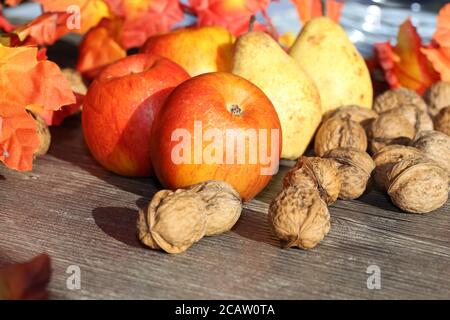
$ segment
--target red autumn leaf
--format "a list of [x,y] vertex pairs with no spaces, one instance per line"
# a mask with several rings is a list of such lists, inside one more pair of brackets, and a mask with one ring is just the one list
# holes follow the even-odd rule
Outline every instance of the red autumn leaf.
[[[291,0],[296,7],[299,16],[302,23],[304,24],[313,18],[323,16],[322,0]],[[326,4],[326,16],[338,23],[340,18],[344,3],[343,1],[335,0],[327,0],[325,6]]]
[[178,0],[104,0],[109,6],[112,13],[123,20],[123,26],[121,38],[119,42],[125,49],[142,46],[147,39],[154,34],[166,32],[172,29],[175,24],[183,20],[184,15],[180,7]]
[[64,12],[57,12],[53,13],[47,12],[49,13],[44,13],[29,23],[12,31],[12,34],[18,36],[20,43],[27,42],[28,45],[32,44],[44,46],[53,44],[60,38],[69,32],[67,26],[67,20],[70,15]]
[[8,167],[12,169],[19,170],[28,171],[32,169],[33,156],[40,143],[39,138],[36,132],[37,126],[35,119],[30,114],[26,112],[24,106],[19,104],[4,101],[0,101],[0,116],[2,119],[2,130],[0,133],[0,148],[2,152],[0,155],[0,161],[2,162]]
[[27,106],[35,104],[42,105],[44,110],[56,110],[63,106],[72,104],[76,101],[68,82],[57,65],[47,60],[38,61],[37,57],[38,49],[34,47],[23,47],[11,48],[0,45],[0,115],[2,119],[2,130],[0,134],[0,147],[3,151],[0,157],[0,161],[4,162],[8,167],[18,170],[32,170],[33,152],[37,149],[39,142],[36,130],[36,121],[25,111]]
[[70,9],[80,9],[80,26],[73,26],[72,32],[84,34],[93,27],[97,25],[103,18],[110,17],[110,12],[106,3],[102,0],[34,0],[37,2],[41,3],[45,12],[70,12],[70,21],[76,21],[76,16],[77,12]]
[[55,111],[51,110],[45,110],[42,106],[38,105],[31,105],[27,107],[27,109],[39,115],[45,121],[48,126],[57,126],[61,125],[64,119],[77,113],[81,110],[81,107],[85,96],[81,94],[75,93],[76,99],[77,100],[75,104],[64,106],[58,110]]
[[422,48],[422,51],[426,56],[434,68],[440,75],[441,79],[444,81],[450,81],[450,4],[448,4],[442,8],[439,13],[437,23],[437,29],[433,37],[433,41],[431,45],[425,48]]
[[385,73],[386,79],[390,86],[394,88],[401,86],[414,90],[422,95],[428,87],[438,79],[438,76],[428,62],[426,57],[421,51],[422,42],[420,37],[409,18],[400,26],[397,38],[397,44],[394,48],[388,43],[381,43],[374,45],[382,67]]
[[50,280],[51,272],[51,266],[50,257],[46,254],[41,254],[32,260],[26,263],[10,265],[2,268],[0,268],[0,300],[40,300],[48,298],[47,286]]
[[[190,6],[189,10],[193,12],[197,17],[197,26],[205,26],[218,25],[226,28],[235,35],[238,35],[248,30],[248,27],[251,16],[256,14],[256,13],[265,11],[271,0],[236,0],[189,0]],[[255,28],[260,30],[265,28],[259,24],[255,24]]]
[[103,19],[100,24],[89,31],[85,36],[79,46],[79,56],[76,69],[86,77],[90,79],[94,78],[104,67],[122,58],[126,57],[126,52],[117,41],[117,30],[120,29],[120,20],[115,20]]

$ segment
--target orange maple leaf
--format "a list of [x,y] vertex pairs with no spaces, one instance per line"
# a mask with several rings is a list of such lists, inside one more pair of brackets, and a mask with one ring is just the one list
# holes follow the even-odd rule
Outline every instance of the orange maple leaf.
[[44,110],[57,110],[62,106],[74,104],[76,101],[68,82],[57,65],[50,61],[37,59],[38,48],[34,47],[21,47],[11,48],[0,45],[0,118],[2,118],[2,129],[0,133],[0,148],[3,152],[0,156],[0,161],[5,163],[8,167],[18,170],[32,170],[33,155],[39,144],[36,128],[36,122],[26,111],[27,106],[36,104],[42,105]]
[[79,46],[79,56],[76,68],[78,72],[82,73],[87,79],[92,79],[106,66],[122,58],[126,57],[126,52],[118,42],[117,38],[122,25],[120,20],[103,19],[99,25],[91,29],[85,36]]
[[177,23],[183,20],[184,14],[180,7],[178,0],[104,0],[109,6],[112,13],[123,20],[123,26],[120,43],[125,49],[136,47],[141,47],[149,37],[155,34],[167,32]]
[[50,257],[46,254],[41,254],[29,262],[18,264],[10,265],[0,268],[0,300],[34,300],[47,299],[48,297],[47,286],[50,280],[51,272],[51,264]]
[[433,41],[431,45],[425,48],[422,48],[422,51],[426,56],[434,68],[440,75],[441,79],[444,81],[450,81],[450,4],[446,4],[440,11],[438,16],[437,25],[437,29],[433,36]]
[[[296,7],[299,16],[302,23],[304,24],[313,18],[323,16],[322,0],[291,0]],[[326,16],[338,23],[340,18],[344,3],[343,1],[335,0],[326,0]]]
[[45,12],[69,12],[74,21],[78,19],[75,19],[78,12],[69,10],[70,9],[80,9],[80,26],[72,26],[70,31],[76,33],[84,34],[90,29],[98,24],[102,19],[111,15],[107,4],[102,0],[34,0],[37,2],[41,3]]
[[[251,16],[259,12],[264,12],[267,8],[271,0],[189,0],[190,8],[189,8],[197,17],[197,26],[204,26],[219,25],[226,28],[235,35],[238,35],[248,30],[249,23]],[[264,26],[255,23],[255,28],[259,30],[264,29]]]
[[414,90],[420,94],[423,94],[427,88],[439,78],[438,74],[435,72],[428,62],[426,56],[421,52],[422,41],[415,28],[412,24],[409,18],[400,26],[398,33],[396,46],[393,47],[389,42],[375,44],[375,49],[386,77],[387,82],[393,88],[402,86]]

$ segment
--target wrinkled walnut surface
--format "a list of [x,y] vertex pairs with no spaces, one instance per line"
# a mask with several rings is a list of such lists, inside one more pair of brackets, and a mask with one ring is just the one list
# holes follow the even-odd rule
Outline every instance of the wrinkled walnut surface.
[[139,239],[146,245],[154,249],[162,249],[169,253],[180,253],[186,250],[203,237],[206,231],[207,211],[206,204],[198,194],[190,190],[179,189],[175,191],[163,190],[156,193],[150,203],[146,212],[142,211],[139,212],[138,227]]
[[272,202],[269,208],[268,219],[273,231],[281,241],[284,247],[291,247],[296,246],[305,249],[313,248],[323,239],[330,229],[330,216],[327,206],[320,196],[318,190],[308,189],[302,189],[291,186],[282,190]]
[[223,233],[230,230],[238,220],[241,214],[242,208],[241,198],[238,192],[226,182],[222,181],[209,181],[190,186],[188,189],[198,194],[206,202],[207,218],[206,236],[209,236]]
[[435,161],[440,165],[446,170],[450,178],[450,136],[438,131],[432,131],[424,131],[418,134],[411,145],[422,151],[425,155],[427,157]]
[[378,117],[378,113],[371,109],[361,107],[357,105],[350,105],[346,106],[343,106],[333,110],[327,112],[323,117],[323,123],[330,118],[337,116],[343,118],[348,117],[352,120],[360,124],[365,128],[369,125],[371,121]]
[[379,114],[390,110],[395,109],[404,105],[412,105],[425,112],[427,111],[427,106],[424,100],[415,91],[405,88],[398,88],[385,91],[384,93],[380,95],[375,99],[373,109]]
[[370,148],[371,153],[374,154],[386,146],[392,144],[400,144],[405,145],[409,144],[414,137],[416,132],[415,126],[404,116],[400,109],[397,108],[380,114],[378,118],[373,121],[369,130]]
[[441,109],[450,105],[450,82],[438,81],[431,86],[426,92],[424,96],[425,100],[428,105],[428,111],[433,117],[437,115]]
[[49,129],[44,119],[39,115],[33,112],[29,111],[29,112],[36,121],[37,123],[36,129],[39,139],[39,145],[37,149],[34,153],[34,157],[38,157],[46,154],[48,151],[50,147],[51,141],[51,134]]
[[341,186],[341,182],[339,178],[339,174],[336,163],[334,161],[317,157],[304,157],[299,158],[295,166],[288,171],[283,181],[284,187],[292,186],[303,189],[317,189],[319,192],[323,200],[328,204],[332,204],[337,200]]
[[448,180],[444,169],[432,160],[423,158],[419,159],[403,160],[395,165],[389,175],[389,184],[388,193],[393,203],[402,210],[412,213],[426,213],[434,210],[445,204],[448,198]]
[[434,122],[435,130],[444,133],[449,136],[450,136],[450,104],[448,107],[442,108],[436,117],[435,116]]
[[398,145],[390,145],[383,148],[374,155],[373,159],[376,166],[374,174],[374,179],[376,184],[382,189],[387,190],[389,182],[388,177],[394,165],[403,160],[407,160],[420,158],[424,157],[423,152],[416,148],[410,146]]
[[358,123],[352,120],[347,116],[345,117],[335,116],[322,123],[316,135],[314,143],[314,151],[317,156],[323,156],[328,151],[340,147],[352,147],[366,152],[367,146],[367,137],[364,128]]
[[371,157],[365,152],[351,148],[339,148],[328,151],[323,157],[331,159],[337,162],[339,175],[342,185],[340,190],[339,197],[341,199],[347,200],[359,198],[363,194],[366,189],[367,183],[375,166],[375,165]]

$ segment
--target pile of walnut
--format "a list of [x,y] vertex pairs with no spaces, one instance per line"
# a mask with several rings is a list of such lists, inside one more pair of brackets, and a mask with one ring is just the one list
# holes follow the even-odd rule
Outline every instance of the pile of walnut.
[[376,185],[388,192],[393,203],[404,211],[412,213],[427,213],[444,205],[448,198],[450,172],[450,83],[438,82],[430,88],[425,96],[426,101],[413,91],[403,88],[387,91],[376,98],[372,110],[354,106],[344,106],[325,115],[315,137],[314,150],[317,157],[301,157],[284,178],[283,189],[272,202],[269,208],[269,222],[274,232],[285,247],[295,246],[306,249],[315,247],[330,230],[330,217],[328,206],[339,198],[345,200],[356,199],[364,193],[372,172]]
[[205,236],[211,236],[220,234],[230,230],[235,224],[239,218],[242,210],[242,203],[239,194],[228,183],[220,181],[207,181],[187,188],[174,191],[162,190],[155,194],[146,211],[140,211],[137,225],[139,238],[142,243],[153,249],[161,249],[169,253],[182,253]]

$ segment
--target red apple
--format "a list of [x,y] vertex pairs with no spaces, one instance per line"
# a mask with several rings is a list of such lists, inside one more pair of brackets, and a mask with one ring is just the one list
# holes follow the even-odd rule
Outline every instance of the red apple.
[[94,81],[90,87],[84,101],[82,116],[82,124],[85,140],[91,152],[95,158],[102,166],[118,174],[128,176],[150,176],[153,172],[150,159],[150,151],[151,129],[155,116],[172,90],[182,82],[189,78],[187,72],[177,64],[165,58],[149,54],[137,54],[122,59],[106,67]]
[[229,73],[217,72],[196,76],[178,86],[169,97],[154,122],[151,145],[151,156],[156,175],[162,184],[171,189],[181,188],[207,180],[224,180],[231,184],[240,194],[245,201],[251,199],[265,187],[273,174],[277,173],[281,146],[281,128],[277,114],[271,102],[261,90],[250,82],[238,76]]

